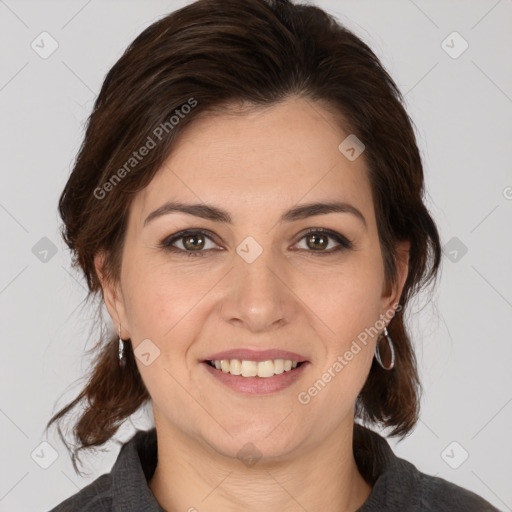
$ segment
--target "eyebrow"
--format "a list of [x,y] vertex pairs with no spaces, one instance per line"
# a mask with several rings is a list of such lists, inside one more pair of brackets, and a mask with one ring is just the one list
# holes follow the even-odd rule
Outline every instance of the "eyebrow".
[[[187,204],[176,201],[169,201],[164,204],[149,214],[145,219],[143,227],[153,220],[164,215],[176,212],[184,213],[212,221],[228,224],[232,224],[232,217],[228,212],[218,207],[202,203],[192,204]],[[322,203],[318,202],[302,204],[292,208],[282,214],[279,223],[290,222],[304,219],[313,216],[334,213],[347,213],[352,214],[361,221],[367,230],[367,224],[365,218],[359,209],[349,203],[332,201],[332,202]]]

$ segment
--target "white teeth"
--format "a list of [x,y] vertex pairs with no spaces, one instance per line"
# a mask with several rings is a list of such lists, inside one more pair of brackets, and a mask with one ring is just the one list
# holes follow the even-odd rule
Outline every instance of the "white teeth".
[[229,360],[225,359],[226,360],[220,360],[210,361],[216,369],[220,370],[225,373],[229,373],[233,375],[240,375],[244,377],[254,377],[256,376],[264,378],[292,370],[298,366],[298,362],[296,361],[280,359],[269,360],[258,362],[254,361],[233,359]]
[[280,374],[284,372],[284,360],[282,359],[278,359],[274,360],[274,373],[276,374]]
[[234,359],[230,361],[229,370],[229,372],[233,375],[241,375],[242,373],[242,365],[241,361]]
[[258,370],[258,363],[253,361],[242,360],[241,365],[242,377],[252,377],[257,376]]
[[258,363],[258,371],[257,373],[258,377],[270,377],[274,375],[274,363],[271,359],[267,361],[263,361]]

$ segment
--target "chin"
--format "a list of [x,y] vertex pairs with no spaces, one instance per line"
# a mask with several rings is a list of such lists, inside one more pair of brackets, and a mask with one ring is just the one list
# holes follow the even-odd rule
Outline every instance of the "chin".
[[243,422],[227,424],[222,424],[229,434],[219,426],[217,436],[212,437],[212,428],[208,429],[203,438],[206,443],[215,451],[229,458],[237,458],[249,465],[251,460],[256,461],[275,461],[284,458],[302,444],[305,440],[300,434],[287,428],[275,428],[283,419],[282,415],[276,422]]

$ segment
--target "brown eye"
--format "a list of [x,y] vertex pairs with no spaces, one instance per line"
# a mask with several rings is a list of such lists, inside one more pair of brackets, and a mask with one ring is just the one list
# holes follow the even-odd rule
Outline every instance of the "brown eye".
[[183,245],[187,250],[198,250],[203,249],[205,244],[204,237],[202,234],[193,234],[182,237]]
[[323,234],[314,233],[306,236],[307,243],[308,247],[312,249],[317,250],[325,249],[328,245],[329,241],[329,237]]
[[[160,247],[172,252],[184,254],[188,256],[203,256],[212,250],[216,244],[213,243],[212,236],[201,230],[194,230],[192,231],[184,231],[173,235],[167,238],[160,243]],[[211,246],[207,246],[208,242],[210,242]]]
[[[346,249],[352,249],[354,244],[341,235],[335,232],[321,228],[315,228],[317,229],[312,229],[301,238],[305,243],[307,252],[315,252],[319,255],[330,254]],[[338,245],[330,246],[331,240],[334,240]]]

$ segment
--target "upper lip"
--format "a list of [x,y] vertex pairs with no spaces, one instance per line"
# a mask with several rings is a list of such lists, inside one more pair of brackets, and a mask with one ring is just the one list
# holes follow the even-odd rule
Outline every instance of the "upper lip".
[[284,359],[299,362],[304,362],[308,360],[305,357],[297,353],[278,349],[256,350],[238,348],[213,354],[204,359],[206,361],[210,361],[228,359],[233,359],[253,361],[259,362],[262,361],[278,359]]

